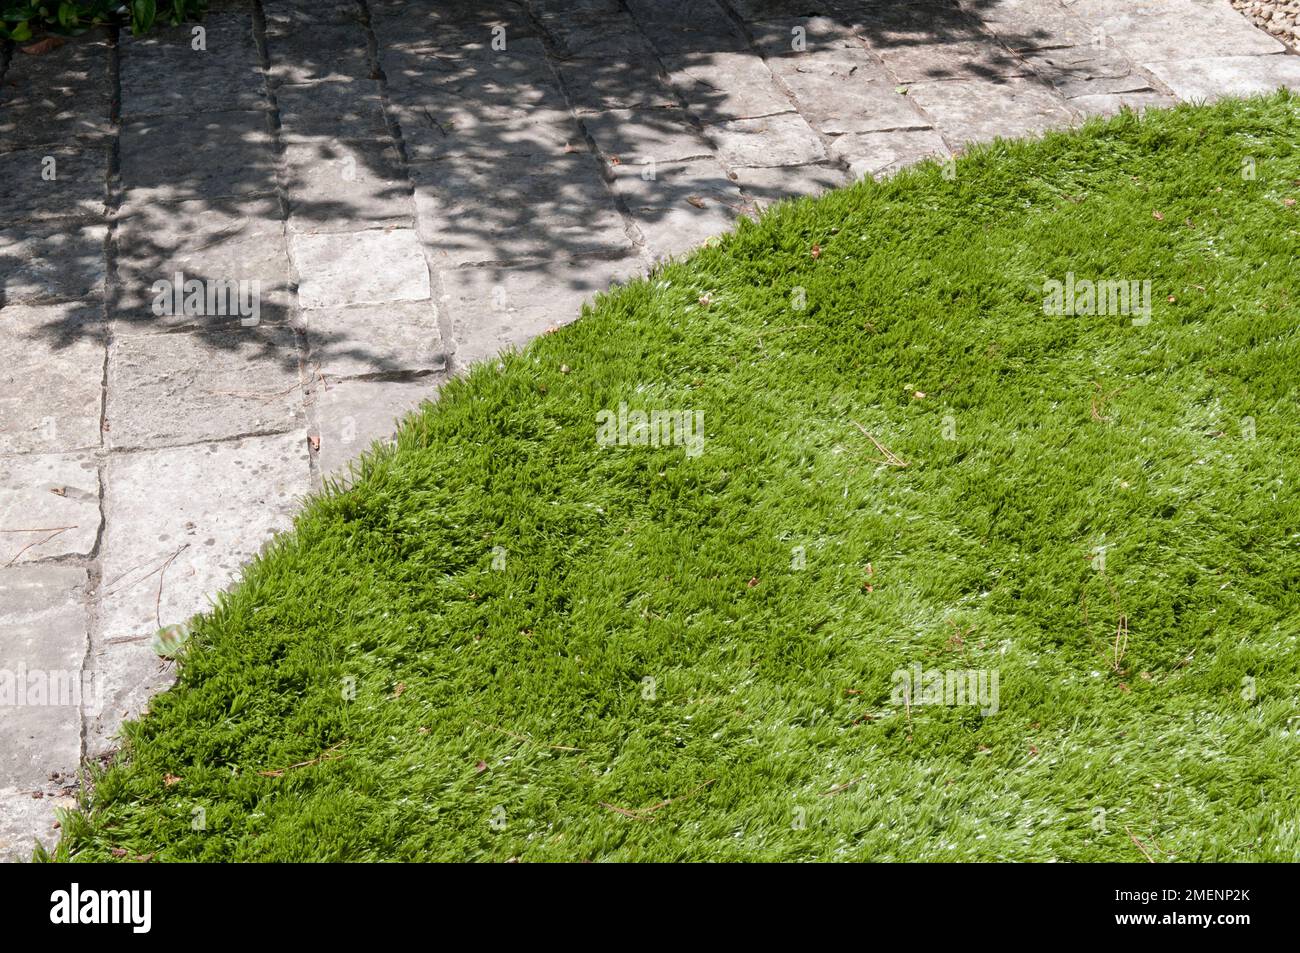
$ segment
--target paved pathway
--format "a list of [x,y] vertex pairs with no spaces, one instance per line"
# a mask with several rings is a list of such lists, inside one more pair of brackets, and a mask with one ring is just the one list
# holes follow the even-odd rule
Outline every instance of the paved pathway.
[[[1300,60],[1219,0],[962,0],[799,0],[440,0],[216,0],[199,39],[188,26],[144,38],[95,36],[40,57],[13,52],[0,66],[0,377],[0,698],[16,676],[28,691],[0,715],[0,856],[26,856],[34,835],[52,840],[52,805],[70,803],[80,762],[110,753],[122,716],[139,711],[172,674],[150,647],[152,633],[202,610],[313,490],[458,370],[573,319],[591,293],[698,244],[763,204],[950,153],[964,142],[1065,126],[1087,114],[1300,84]],[[155,314],[156,281],[259,282],[258,315]],[[82,686],[80,707],[49,696]]]

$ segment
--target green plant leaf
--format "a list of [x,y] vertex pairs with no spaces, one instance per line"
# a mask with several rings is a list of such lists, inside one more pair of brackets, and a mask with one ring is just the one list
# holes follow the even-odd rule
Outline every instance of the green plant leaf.
[[135,36],[146,33],[154,24],[157,12],[156,0],[131,0],[132,32]]

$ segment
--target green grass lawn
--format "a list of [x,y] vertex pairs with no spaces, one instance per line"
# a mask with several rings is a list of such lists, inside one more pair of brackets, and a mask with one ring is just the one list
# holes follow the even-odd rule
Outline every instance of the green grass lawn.
[[[153,854],[157,860],[1111,860],[1295,860],[1300,846],[1300,429],[1296,287],[1300,210],[1300,98],[1278,96],[1120,118],[1032,142],[976,148],[947,176],[936,164],[775,209],[691,257],[604,297],[578,323],[457,382],[361,465],[355,487],[310,501],[297,524],[195,628],[177,688],[157,698],[80,814],[67,818],[58,856],[97,860]],[[600,446],[597,415],[620,408],[703,413],[702,445]],[[1133,314],[1045,314],[1046,281],[1150,280],[1150,323]],[[917,669],[997,675],[997,705],[930,705],[921,686],[900,697],[898,675]]]

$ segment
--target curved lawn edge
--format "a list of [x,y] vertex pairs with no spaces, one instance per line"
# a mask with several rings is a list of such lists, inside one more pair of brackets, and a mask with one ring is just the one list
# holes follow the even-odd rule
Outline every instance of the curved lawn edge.
[[[65,814],[60,859],[841,859],[1138,859],[1128,830],[1182,860],[1294,857],[1296,771],[1283,732],[1294,711],[1296,551],[1296,463],[1294,292],[1297,98],[1279,95],[1119,117],[1035,140],[973,147],[950,180],[932,162],[810,200],[782,203],[710,246],[601,298],[577,323],[475,370],[401,425],[395,447],[365,454],[353,485],[310,500],[294,524],[196,624],[179,683],[127,728],[122,756],[96,779],[89,813]],[[1151,324],[1043,316],[1043,280],[1067,275],[1149,279],[1154,287]],[[895,704],[895,678],[914,666],[999,673],[998,712]],[[598,447],[597,414],[621,408],[703,413],[704,447]]]

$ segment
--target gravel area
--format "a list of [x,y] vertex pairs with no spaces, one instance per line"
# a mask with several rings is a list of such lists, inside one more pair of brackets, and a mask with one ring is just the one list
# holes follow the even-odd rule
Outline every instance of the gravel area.
[[1300,0],[1230,0],[1232,6],[1257,26],[1266,31],[1293,49],[1300,51],[1300,27],[1296,24],[1300,15]]

